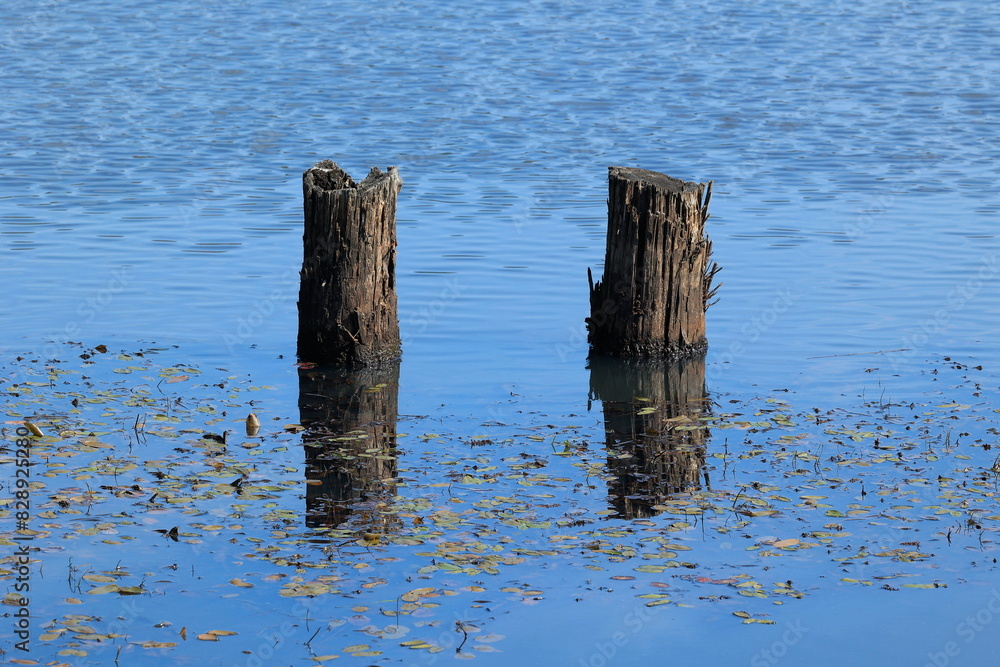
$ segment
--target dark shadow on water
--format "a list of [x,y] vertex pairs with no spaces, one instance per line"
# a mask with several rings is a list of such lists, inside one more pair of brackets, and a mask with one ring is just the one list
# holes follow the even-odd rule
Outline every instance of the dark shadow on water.
[[691,492],[710,485],[704,459],[710,435],[700,418],[710,415],[710,403],[705,386],[705,362],[703,357],[675,362],[632,362],[593,354],[588,362],[591,371],[590,400],[601,400],[604,416],[607,448],[609,452],[607,471],[613,477],[609,484],[609,499],[619,517],[629,519],[655,516],[659,511],[653,508],[674,494]]
[[306,462],[306,524],[311,527],[342,527],[346,523],[359,530],[381,533],[391,531],[396,519],[380,510],[396,494],[395,479],[397,474],[396,443],[398,410],[399,362],[383,368],[351,371],[318,367],[299,370],[299,408]]

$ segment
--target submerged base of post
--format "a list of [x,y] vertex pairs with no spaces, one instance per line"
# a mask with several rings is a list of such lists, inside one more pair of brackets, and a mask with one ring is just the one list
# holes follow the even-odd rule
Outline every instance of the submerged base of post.
[[704,233],[712,184],[685,182],[660,173],[635,168],[609,167],[608,229],[603,279],[595,283],[589,271],[591,315],[587,320],[589,342],[595,352],[633,359],[670,359],[702,354],[708,348],[705,333],[705,312],[714,293],[711,283],[718,266],[710,263],[711,242]]
[[357,183],[333,162],[326,160],[303,173],[304,213],[304,259],[300,276],[298,354],[300,360],[351,368],[381,365],[399,358],[401,352],[395,283],[396,243],[396,200],[403,183],[395,167],[389,167],[387,174],[375,167],[361,183]]

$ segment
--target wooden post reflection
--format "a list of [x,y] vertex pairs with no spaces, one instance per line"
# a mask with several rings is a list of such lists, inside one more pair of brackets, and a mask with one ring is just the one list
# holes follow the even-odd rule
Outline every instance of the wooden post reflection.
[[382,367],[349,371],[316,367],[299,371],[299,406],[306,460],[306,500],[307,526],[339,527],[350,520],[358,530],[376,533],[390,531],[395,520],[381,510],[396,493],[396,425],[398,412],[399,362]]
[[610,501],[620,517],[630,519],[657,515],[653,507],[672,494],[694,491],[709,483],[707,472],[703,473],[709,432],[698,418],[709,415],[710,407],[705,386],[705,363],[703,357],[668,363],[664,362],[637,363],[593,354],[590,359],[591,379],[591,398],[601,400],[604,414],[608,463]]

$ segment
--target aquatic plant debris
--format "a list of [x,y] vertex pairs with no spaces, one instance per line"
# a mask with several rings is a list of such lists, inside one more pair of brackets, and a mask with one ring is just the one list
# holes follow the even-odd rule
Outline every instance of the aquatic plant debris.
[[[391,436],[380,441],[362,427],[340,432],[308,422],[295,412],[298,386],[258,386],[247,372],[194,367],[174,348],[104,352],[67,346],[65,360],[14,359],[1,368],[5,410],[0,464],[12,481],[17,427],[29,431],[31,518],[18,528],[12,484],[5,481],[0,507],[0,542],[10,550],[29,537],[31,567],[47,574],[36,578],[31,610],[38,623],[31,657],[58,660],[75,657],[96,663],[137,654],[234,658],[259,650],[260,638],[283,626],[303,662],[445,651],[466,658],[497,651],[516,638],[490,631],[500,617],[519,608],[570,599],[596,605],[607,592],[624,586],[642,607],[719,607],[731,621],[759,628],[774,623],[781,606],[846,586],[866,595],[934,595],[936,590],[965,584],[994,570],[1000,524],[995,446],[1000,416],[967,367],[956,369],[944,393],[894,402],[863,402],[850,409],[795,405],[793,396],[718,398],[714,413],[678,419],[644,396],[615,407],[623,413],[666,420],[663,432],[635,434],[637,450],[608,445],[606,428],[590,419],[533,415],[516,424],[402,416],[378,427]],[[307,490],[313,481],[302,453],[316,449],[342,474],[392,473],[386,477],[351,481],[368,492],[345,500],[336,526],[306,521]],[[637,459],[668,455],[677,467],[696,466],[700,474],[679,493]],[[4,605],[16,606],[14,556],[0,558]],[[400,390],[385,384],[359,388],[367,396]],[[623,487],[643,491],[625,504],[615,494]],[[546,574],[555,569],[572,585],[554,585]],[[631,474],[643,483],[630,488],[620,482]],[[4,641],[12,637],[9,623],[0,629]]]

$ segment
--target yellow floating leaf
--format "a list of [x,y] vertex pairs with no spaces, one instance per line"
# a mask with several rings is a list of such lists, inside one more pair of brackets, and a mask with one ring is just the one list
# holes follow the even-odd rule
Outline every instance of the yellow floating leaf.
[[212,634],[207,633],[203,634],[199,634],[197,637],[198,640],[207,641],[218,641],[218,637]]
[[104,594],[112,592],[116,592],[119,590],[119,586],[116,584],[108,584],[103,586],[97,587],[86,592],[91,595],[95,595]]
[[244,581],[238,578],[234,578],[229,581],[230,584],[241,587],[254,587],[254,584]]
[[791,539],[787,539],[779,540],[773,543],[772,546],[780,548],[794,546],[800,543],[800,539],[789,538]]

